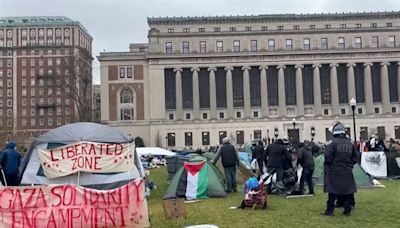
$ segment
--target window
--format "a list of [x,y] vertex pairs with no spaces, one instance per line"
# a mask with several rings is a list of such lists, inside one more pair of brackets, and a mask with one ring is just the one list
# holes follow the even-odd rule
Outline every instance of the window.
[[53,59],[49,58],[48,61],[47,65],[50,66],[52,66],[53,61],[51,60]]
[[338,40],[338,48],[340,49],[344,49],[345,47],[345,41],[344,37],[339,37]]
[[219,27],[215,27],[214,30],[214,32],[220,32],[220,28]]
[[372,40],[371,47],[374,48],[378,48],[379,46],[378,40],[378,36],[372,36]]
[[208,114],[207,113],[203,113],[202,116],[203,119],[207,119],[208,118]]
[[392,107],[391,111],[392,109],[392,113],[396,113],[396,107]]
[[252,29],[252,27],[245,27],[245,31],[251,31]]
[[230,32],[236,31],[236,27],[231,27],[230,26],[229,31],[232,31]]
[[277,30],[283,30],[283,26],[277,26]]
[[236,140],[237,144],[242,145],[244,144],[244,131],[236,131]]
[[189,42],[182,42],[182,51],[184,54],[188,54],[189,52]]
[[310,39],[309,38],[305,38],[303,41],[303,46],[304,50],[310,50]]
[[331,27],[331,25],[330,24],[326,24],[325,27],[325,29],[330,29]]
[[57,118],[56,121],[57,126],[61,125],[61,118]]
[[202,132],[202,144],[203,146],[208,145],[210,145],[210,133],[208,132]]
[[121,110],[121,114],[120,119],[123,120],[133,120],[134,118],[133,119],[134,115],[133,110],[132,108],[122,108]]
[[199,32],[205,32],[205,28],[199,28]]
[[175,133],[167,133],[167,140],[168,146],[175,146]]
[[362,114],[363,113],[363,109],[362,108],[358,108],[358,114]]
[[275,49],[275,40],[271,39],[269,40],[268,41],[268,51],[274,51]]
[[309,25],[309,29],[315,29],[315,25]]
[[392,27],[392,23],[386,23],[386,27]]
[[166,42],[165,44],[166,54],[172,54],[172,42]]
[[223,144],[223,139],[227,137],[227,132],[225,131],[219,131],[219,144]]
[[356,28],[361,28],[362,27],[361,24],[356,24]]
[[299,30],[300,29],[299,25],[294,25],[293,28],[293,30]]
[[344,115],[346,114],[346,109],[342,108],[341,110],[341,114]]
[[262,134],[261,130],[255,130],[253,131],[254,135],[254,140],[262,140]]
[[190,32],[190,29],[188,28],[183,28],[183,32],[186,33]]
[[185,115],[185,119],[188,120],[192,119],[191,118],[191,114],[190,113],[186,113]]
[[207,49],[206,51],[206,41],[200,41],[199,46],[200,46],[199,51],[200,49],[200,53],[206,53]]
[[174,29],[172,28],[171,28],[167,30],[169,34],[170,33],[174,33]]
[[190,132],[185,132],[185,146],[191,146],[193,145],[192,138],[192,133]]
[[242,117],[241,112],[236,112],[236,118],[241,118]]
[[223,52],[223,41],[216,41],[216,52]]
[[12,38],[12,30],[7,30],[7,38]]
[[376,107],[374,110],[375,114],[379,114],[380,113],[380,109]]
[[361,37],[355,37],[355,48],[362,48],[362,44]]
[[224,119],[224,112],[220,112],[219,114],[219,118],[222,119]]
[[257,51],[257,40],[251,40],[251,51],[253,52]]
[[126,68],[127,78],[132,78],[132,76],[133,72],[132,67],[128,67]]
[[27,63],[27,60],[26,59],[22,59],[21,62],[22,67],[26,67]]
[[346,28],[346,24],[340,24],[340,28],[343,28],[341,29]]
[[293,48],[292,43],[292,39],[286,39],[286,50],[292,50],[292,46]]
[[261,31],[265,31],[269,28],[267,26],[261,26]]
[[132,90],[128,89],[129,88],[125,88],[121,91],[120,96],[120,103],[123,104],[129,103],[133,103],[133,94]]
[[119,70],[120,79],[121,78],[125,78],[125,68],[124,67],[120,67]]
[[239,40],[235,40],[234,42],[233,40],[233,51],[236,52],[240,52],[240,41]]
[[174,120],[174,114],[170,113],[169,116],[169,120]]
[[12,67],[12,60],[8,59],[7,62],[7,67]]
[[396,46],[395,43],[395,36],[389,36],[389,40],[388,38],[389,44],[388,42],[388,47],[393,48]]
[[373,28],[377,27],[377,23],[371,23],[371,27],[375,27]]

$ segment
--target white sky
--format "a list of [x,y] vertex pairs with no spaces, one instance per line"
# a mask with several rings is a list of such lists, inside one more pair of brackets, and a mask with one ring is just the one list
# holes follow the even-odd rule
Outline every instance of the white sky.
[[99,84],[99,63],[95,57],[102,51],[128,51],[129,43],[147,42],[147,17],[170,16],[206,16],[239,15],[275,14],[294,13],[320,13],[378,11],[400,11],[400,0],[277,0],[181,0],[0,0],[0,17],[7,16],[66,16],[73,20],[80,21],[94,38],[93,45],[93,69],[94,83]]

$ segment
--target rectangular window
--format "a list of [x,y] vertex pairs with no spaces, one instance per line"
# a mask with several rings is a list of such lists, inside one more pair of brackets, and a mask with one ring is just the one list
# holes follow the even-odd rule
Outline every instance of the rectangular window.
[[262,134],[261,130],[255,130],[253,131],[254,135],[254,140],[262,140]]
[[225,131],[219,131],[219,144],[223,144],[223,139],[227,137],[227,132]]
[[345,47],[345,41],[344,37],[339,37],[338,40],[338,48],[340,49],[344,49]]
[[168,31],[168,33],[174,33],[174,29],[172,28],[170,28],[166,31]]
[[371,47],[374,48],[378,48],[379,46],[378,36],[372,36],[372,40]]
[[244,143],[244,131],[236,131],[236,143],[239,145],[243,145]]
[[355,48],[362,48],[362,42],[361,37],[355,37]]
[[167,138],[168,146],[175,146],[175,133],[167,133]]
[[252,27],[245,27],[245,31],[252,31]]
[[389,48],[394,48],[396,46],[395,41],[395,36],[389,36],[388,42],[389,40],[388,45]]
[[326,24],[325,27],[325,29],[330,29],[331,27],[331,25],[330,24]]
[[309,29],[315,29],[315,25],[309,25]]
[[286,39],[286,50],[292,50],[293,46],[292,45],[292,39]]
[[340,28],[343,28],[341,29],[346,28],[346,24],[340,24]]
[[193,145],[192,136],[192,132],[185,132],[185,146],[191,146]]
[[183,32],[186,33],[190,32],[190,29],[188,28],[183,28]]
[[165,45],[165,53],[168,54],[172,54],[172,42],[166,42]]
[[215,27],[214,30],[214,32],[220,32],[220,28],[219,27]]
[[257,50],[257,40],[251,40],[251,50],[252,52],[256,52]]
[[199,28],[199,32],[205,32],[205,28]]
[[275,40],[271,39],[269,40],[268,41],[268,51],[274,51],[275,49]]
[[231,27],[230,26],[229,31],[232,31],[230,32],[236,31],[236,27]]
[[223,41],[216,41],[216,52],[220,52],[219,53],[223,52]]
[[120,79],[121,78],[125,78],[125,68],[124,67],[120,67],[119,70]]
[[300,29],[299,25],[294,25],[293,28],[293,30],[299,30]]
[[187,54],[189,53],[189,42],[185,41],[186,42],[182,42],[182,53]]
[[310,38],[305,38],[303,41],[303,46],[304,50],[310,50]]
[[233,51],[236,52],[240,52],[240,41],[239,40],[235,40],[234,42],[233,40]]
[[269,28],[267,26],[261,26],[261,31],[265,31]]
[[202,144],[203,146],[210,145],[210,133],[208,132],[202,132]]
[[377,27],[377,23],[371,23],[371,27],[375,27],[373,28]]
[[126,71],[127,75],[127,78],[132,78],[133,72],[132,67],[127,67],[126,69],[127,73]]
[[206,53],[206,41],[200,41],[200,53]]
[[283,30],[283,26],[277,26],[277,30]]

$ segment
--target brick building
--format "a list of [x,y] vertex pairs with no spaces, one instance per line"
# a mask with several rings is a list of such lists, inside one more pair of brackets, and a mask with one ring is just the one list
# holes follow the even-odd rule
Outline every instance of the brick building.
[[58,126],[83,119],[91,120],[81,114],[91,110],[92,72],[92,59],[91,52],[92,38],[86,29],[78,22],[65,17],[1,17],[0,22],[0,135],[1,139],[10,138],[17,138],[36,136]]

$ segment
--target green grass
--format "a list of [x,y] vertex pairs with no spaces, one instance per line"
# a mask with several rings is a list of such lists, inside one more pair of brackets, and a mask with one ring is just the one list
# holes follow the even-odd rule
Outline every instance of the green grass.
[[322,192],[322,187],[316,187],[316,195],[312,197],[285,199],[287,198],[275,195],[269,195],[268,206],[266,210],[259,209],[253,210],[251,208],[230,210],[229,207],[239,205],[243,198],[243,194],[239,193],[230,194],[227,198],[217,199],[207,199],[197,203],[185,204],[187,216],[185,220],[166,220],[163,211],[162,197],[168,185],[166,178],[167,173],[165,168],[151,170],[151,180],[157,185],[157,189],[152,191],[148,201],[152,227],[182,227],[190,225],[203,224],[214,224],[222,228],[225,227],[292,227],[296,228],[303,227],[321,227],[325,228],[332,227],[355,227],[359,228],[378,227],[400,227],[400,180],[391,180],[381,181],[387,188],[363,189],[359,190],[356,194],[356,208],[350,217],[347,217],[342,214],[342,209],[335,209],[335,215],[332,217],[326,217],[319,214],[325,209],[327,194]]

